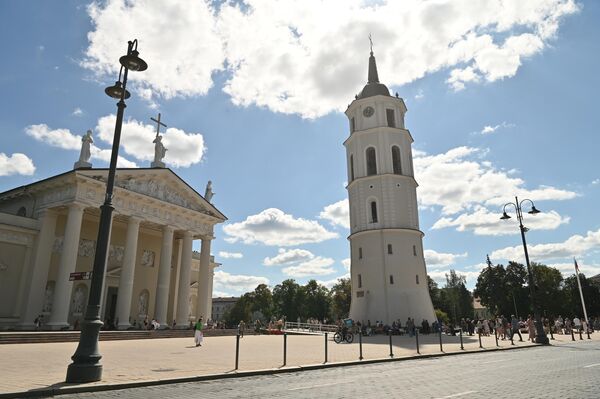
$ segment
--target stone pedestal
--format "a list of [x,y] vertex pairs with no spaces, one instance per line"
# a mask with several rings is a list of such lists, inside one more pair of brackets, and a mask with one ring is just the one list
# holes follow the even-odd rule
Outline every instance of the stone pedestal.
[[78,161],[74,163],[74,169],[88,169],[92,168],[92,164],[90,162],[82,161]]
[[152,162],[151,163],[151,167],[154,168],[165,168],[165,163],[161,161],[154,161]]

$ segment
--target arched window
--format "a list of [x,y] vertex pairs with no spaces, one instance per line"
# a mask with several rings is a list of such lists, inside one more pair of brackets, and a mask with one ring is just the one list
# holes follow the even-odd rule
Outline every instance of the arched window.
[[366,151],[367,174],[368,176],[377,174],[376,152],[374,147],[369,147]]
[[396,174],[402,174],[401,161],[400,152],[400,148],[397,146],[392,146],[392,155],[393,173]]
[[26,215],[26,208],[22,206],[22,207],[19,208],[17,212],[17,216],[20,216],[25,217]]
[[377,205],[376,201],[372,201],[370,204],[371,218],[371,222],[374,223],[378,223]]
[[354,167],[353,156],[351,153],[350,158],[350,181],[353,181],[354,179]]

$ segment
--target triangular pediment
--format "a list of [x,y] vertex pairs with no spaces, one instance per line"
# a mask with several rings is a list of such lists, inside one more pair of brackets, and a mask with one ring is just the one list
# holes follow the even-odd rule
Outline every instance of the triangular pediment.
[[[170,169],[156,168],[143,168],[127,169],[123,168],[117,170],[115,178],[115,187],[153,198],[171,204],[189,209],[212,216],[223,221],[227,219],[219,210],[172,171]],[[85,170],[77,170],[77,175],[84,176],[97,180],[107,181],[108,169],[87,169]]]

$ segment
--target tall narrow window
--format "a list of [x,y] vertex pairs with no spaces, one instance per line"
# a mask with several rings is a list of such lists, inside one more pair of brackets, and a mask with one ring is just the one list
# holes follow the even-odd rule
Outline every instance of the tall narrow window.
[[394,284],[394,280],[393,275],[390,275],[389,278],[390,284]]
[[419,275],[416,275],[416,284],[419,284]]
[[416,247],[417,246],[413,245],[413,255],[416,256],[417,256],[417,252]]
[[355,117],[351,118],[350,122],[351,126],[351,132],[354,132],[356,129],[355,122],[355,118],[353,118]]
[[350,181],[353,181],[354,179],[354,168],[353,155],[350,155]]
[[377,205],[376,201],[372,201],[370,204],[371,218],[371,222],[374,223],[378,223],[377,206]]
[[392,244],[388,244],[387,246],[387,250],[388,254],[393,254],[392,248]]
[[402,174],[401,165],[400,148],[397,146],[392,146],[392,155],[393,173],[396,174]]
[[375,148],[373,147],[369,147],[366,151],[367,174],[368,176],[377,174],[377,168],[376,155]]
[[360,246],[358,250],[358,255],[359,259],[362,259],[363,255],[362,249]]
[[386,109],[387,123],[388,127],[396,127],[394,111],[393,109]]
[[358,274],[358,288],[362,288],[362,278],[361,274]]

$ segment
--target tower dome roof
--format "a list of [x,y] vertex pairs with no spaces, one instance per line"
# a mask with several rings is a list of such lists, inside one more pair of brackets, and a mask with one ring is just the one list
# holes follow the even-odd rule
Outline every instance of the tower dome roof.
[[371,50],[369,59],[368,82],[364,87],[360,93],[358,94],[357,99],[361,99],[378,95],[390,96],[389,89],[383,84],[379,82],[377,69],[376,62],[373,52]]

